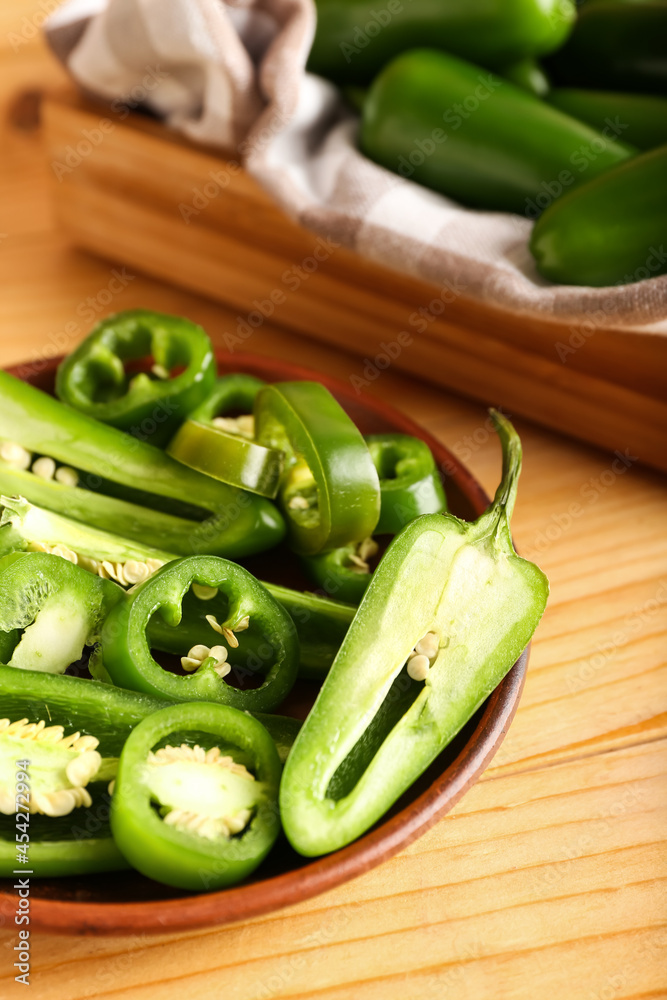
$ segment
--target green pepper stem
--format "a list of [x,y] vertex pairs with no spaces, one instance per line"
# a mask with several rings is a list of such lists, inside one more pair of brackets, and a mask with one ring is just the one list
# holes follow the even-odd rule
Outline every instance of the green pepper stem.
[[488,534],[497,537],[502,532],[509,547],[514,551],[509,527],[516,499],[518,482],[522,464],[522,448],[520,439],[511,422],[498,411],[492,408],[489,412],[500,440],[503,460],[502,477],[492,504],[477,521],[480,525],[487,521],[489,522]]

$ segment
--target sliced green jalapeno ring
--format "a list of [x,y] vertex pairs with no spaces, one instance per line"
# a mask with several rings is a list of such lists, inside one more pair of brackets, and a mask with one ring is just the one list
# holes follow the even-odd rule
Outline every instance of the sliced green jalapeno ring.
[[205,424],[193,419],[187,419],[167,447],[168,454],[185,465],[223,482],[272,499],[277,494],[282,468],[283,453],[275,449],[265,447],[237,433],[225,430],[211,424]]
[[[146,876],[177,888],[203,891],[233,884],[248,876],[271,850],[280,830],[277,802],[280,768],[277,752],[268,732],[255,718],[228,706],[199,702],[162,709],[141,722],[129,737],[121,754],[111,808],[111,826],[116,842],[131,864]],[[206,735],[205,745],[173,745],[170,736],[193,730]],[[239,750],[248,766],[236,760]]]
[[[205,552],[235,558],[256,553],[279,543],[286,528],[279,511],[268,500],[237,489],[183,466],[159,449],[69,407],[31,385],[0,370],[0,488],[5,495],[20,494],[32,502],[114,533],[122,523],[123,534],[143,543],[183,554]],[[186,506],[193,514],[193,519],[142,507],[153,498]],[[142,497],[141,504],[104,495],[97,489],[107,481]],[[87,490],[76,484],[77,470],[86,473]],[[55,461],[63,463],[68,475],[63,479],[63,468],[55,469]],[[35,468],[44,459],[49,468]]]
[[[237,564],[216,557],[194,556],[169,563],[127,595],[105,620],[101,636],[101,664],[114,684],[179,701],[208,700],[222,702],[248,711],[267,711],[278,705],[291,690],[298,671],[299,646],[294,624],[286,611],[250,573]],[[225,600],[222,620],[211,612],[206,617],[218,640],[212,647],[201,639],[180,661],[187,677],[165,671],[152,656],[147,634],[153,615],[159,614],[167,626],[176,626],[181,622],[183,597],[193,584],[216,591]],[[233,668],[238,673],[264,677],[260,687],[241,690],[224,681]],[[246,642],[246,630],[252,641]]]
[[[165,444],[188,413],[204,399],[215,383],[216,364],[209,338],[201,327],[187,319],[139,309],[119,313],[103,319],[76,349],[61,362],[56,377],[56,393],[62,401],[88,415],[158,444]],[[150,375],[144,372],[128,376],[124,363],[150,357],[154,360]],[[172,376],[174,369],[181,371]]]
[[125,594],[114,582],[93,575],[66,559],[39,552],[22,553],[19,559],[1,560],[0,565],[0,590],[2,594],[0,605],[0,631],[15,634],[17,641],[11,652],[6,645],[4,651],[9,665],[23,670],[62,673],[83,655],[84,648],[97,642],[104,619]]
[[[254,441],[254,420],[252,413],[255,397],[265,383],[251,376],[238,373],[221,377],[207,398],[194,410],[169,444],[167,452],[182,463],[229,484],[272,499],[277,493],[283,462],[282,452],[261,445]],[[237,416],[230,415],[238,409],[242,413]]]
[[[446,513],[425,515],[411,522],[391,543],[373,577],[354,620],[287,761],[281,785],[280,804],[283,827],[294,849],[307,856],[326,853],[348,844],[375,823],[451,741],[507,673],[527,645],[546,606],[549,582],[537,566],[515,555],[509,527],[521,464],[521,444],[509,421],[492,411],[503,449],[503,477],[491,507],[472,524]],[[408,695],[406,712],[396,719],[395,704],[403,704],[403,695]]]
[[371,534],[377,522],[380,509],[380,494],[378,476],[363,438],[349,417],[327,389],[319,383],[302,381],[269,385],[258,393],[255,404],[256,439],[263,444],[286,452],[286,466],[280,486],[279,498],[288,522],[290,541],[294,549],[300,553],[311,554],[360,540]]
[[261,380],[244,373],[231,373],[218,378],[213,388],[203,401],[189,415],[194,419],[204,423],[226,418],[230,420],[238,419],[231,416],[236,412],[240,413],[241,420],[239,431],[248,433],[250,437],[254,436],[252,416],[254,404],[257,394],[267,384]]
[[397,534],[409,522],[422,514],[439,513],[447,509],[446,499],[440,476],[430,449],[423,440],[407,435],[393,434],[366,435],[365,439],[380,479],[381,501],[381,513],[374,534]]
[[[28,858],[35,877],[69,876],[127,868],[128,864],[113,840],[109,824],[110,799],[109,782],[116,774],[118,758],[128,736],[143,719],[171,703],[150,696],[75,677],[20,671],[0,665],[1,716],[8,717],[0,723],[0,804],[5,803],[9,812],[0,811],[0,877],[11,877],[17,866],[17,821],[21,823],[22,815],[16,816],[17,758],[26,757],[25,779],[31,792],[38,791],[37,805],[64,814],[56,816],[32,809],[28,824],[29,838]],[[286,759],[301,724],[292,718],[258,715],[276,745],[281,763]],[[204,734],[179,732],[177,742],[198,742]],[[252,761],[240,752],[236,756],[248,766]],[[41,759],[40,767],[35,767],[36,751]],[[102,758],[96,771],[96,754]],[[84,804],[90,796],[91,806]]]
[[372,571],[370,562],[377,554],[379,547],[374,538],[370,537],[358,543],[354,543],[311,556],[302,557],[302,564],[307,574],[325,593],[338,600],[353,605],[359,604],[372,578]]

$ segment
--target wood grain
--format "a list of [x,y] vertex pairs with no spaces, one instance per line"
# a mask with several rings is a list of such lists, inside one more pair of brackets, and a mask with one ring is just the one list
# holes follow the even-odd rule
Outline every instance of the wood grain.
[[[524,469],[514,523],[517,546],[539,561],[553,583],[550,605],[536,637],[523,700],[499,759],[449,816],[399,856],[352,883],[272,917],[214,930],[150,938],[69,939],[35,935],[31,995],[39,1000],[78,1000],[89,997],[122,1000],[263,1000],[268,997],[332,1000],[529,1000],[546,995],[557,1000],[647,1000],[667,997],[667,908],[665,888],[665,806],[667,739],[665,481],[629,458],[625,473],[613,470],[613,456],[516,419],[524,445]],[[179,312],[203,323],[217,342],[235,322],[236,311],[138,274],[106,306],[98,300],[111,278],[109,263],[68,248],[47,211],[48,164],[43,159],[37,134],[10,129],[3,116],[3,144],[0,230],[8,234],[0,246],[0,363],[43,357],[69,347],[87,331],[86,307],[95,314],[138,305]],[[388,369],[363,390],[400,406],[447,444],[492,492],[500,470],[499,452],[482,407]],[[295,360],[346,379],[362,372],[364,360],[306,339],[266,321],[244,347],[261,354]],[[53,64],[36,48],[0,55],[0,81],[38,88],[54,79]],[[11,1000],[24,994],[12,981],[13,913],[4,913],[0,944],[0,995]],[[513,397],[499,393],[497,400],[514,417]],[[28,5],[11,0],[20,17]]]

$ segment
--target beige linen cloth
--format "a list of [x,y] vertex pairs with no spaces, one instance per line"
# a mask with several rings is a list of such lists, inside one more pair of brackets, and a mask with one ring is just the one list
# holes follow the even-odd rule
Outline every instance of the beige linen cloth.
[[354,144],[359,121],[341,102],[336,88],[304,70],[316,19],[312,0],[69,0],[50,19],[45,30],[51,45],[81,87],[109,102],[124,100],[132,107],[139,103],[191,139],[237,152],[246,168],[290,216],[312,231],[333,239],[380,263],[438,284],[466,285],[466,294],[510,310],[580,320],[583,314],[604,315],[605,325],[641,326],[667,332],[667,275],[604,289],[553,285],[538,276],[527,245],[532,222],[513,214],[471,210],[383,169],[361,155]]

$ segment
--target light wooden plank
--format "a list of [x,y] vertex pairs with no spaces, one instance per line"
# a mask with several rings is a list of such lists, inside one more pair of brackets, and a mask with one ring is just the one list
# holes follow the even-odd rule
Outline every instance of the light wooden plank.
[[349,885],[276,915],[228,928],[152,939],[143,937],[91,941],[40,936],[34,961],[33,983],[41,1000],[60,1000],[63,981],[69,984],[68,1000],[92,996],[140,1000],[154,996],[215,998],[223,986],[225,998],[249,1000],[275,988],[278,996],[387,998],[416,997],[437,996],[448,982],[457,996],[528,997],[536,982],[555,984],[557,997],[590,1000],[590,991],[605,990],[608,975],[625,975],[624,997],[663,986],[667,915],[665,835],[667,740],[535,771],[487,778],[476,785],[452,814],[401,855]]

